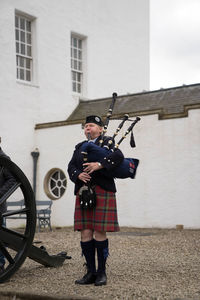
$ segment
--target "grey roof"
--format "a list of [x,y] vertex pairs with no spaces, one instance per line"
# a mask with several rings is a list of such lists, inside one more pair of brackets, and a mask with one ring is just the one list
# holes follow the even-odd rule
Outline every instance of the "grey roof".
[[[111,119],[121,118],[124,114],[128,113],[130,117],[154,114],[158,114],[159,120],[174,118],[187,117],[189,108],[190,109],[200,108],[200,83],[196,84],[188,85],[152,91],[118,96],[113,111]],[[80,100],[79,104],[67,119],[68,120],[38,124],[37,123],[35,128],[39,129],[60,126],[64,126],[74,124],[83,123],[87,115],[98,115],[105,118],[112,100],[112,97],[93,100]]]

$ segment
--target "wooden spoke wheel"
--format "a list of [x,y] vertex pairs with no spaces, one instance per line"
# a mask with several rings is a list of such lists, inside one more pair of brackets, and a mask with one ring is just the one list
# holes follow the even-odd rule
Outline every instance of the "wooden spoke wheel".
[[[0,178],[4,180],[0,180],[0,267],[2,266],[2,261],[4,264],[4,268],[0,268],[0,284],[10,278],[19,268],[23,263],[27,256],[30,248],[32,244],[35,232],[36,222],[36,208],[33,190],[27,178],[20,168],[14,163],[5,157],[0,157]],[[24,204],[20,207],[16,206],[15,202]],[[10,209],[5,210],[5,206]]]

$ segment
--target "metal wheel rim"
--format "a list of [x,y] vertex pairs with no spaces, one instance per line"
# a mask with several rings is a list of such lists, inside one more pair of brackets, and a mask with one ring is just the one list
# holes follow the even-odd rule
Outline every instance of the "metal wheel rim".
[[[20,185],[17,187],[23,195],[24,199],[24,206],[25,208],[22,213],[24,214],[25,218],[25,227],[23,233],[7,228],[0,222],[0,250],[7,251],[11,249],[15,251],[14,257],[9,258],[9,252],[5,258],[6,258],[7,265],[4,271],[0,275],[0,283],[4,282],[12,276],[20,267],[23,263],[27,256],[29,250],[32,244],[35,232],[36,222],[36,206],[33,191],[29,182],[27,178],[20,168],[14,163],[8,159],[4,157],[0,157],[0,169],[5,168],[11,172],[16,181]],[[2,213],[1,216],[6,218],[6,213]],[[10,243],[10,237],[13,240]],[[0,199],[0,202],[3,197],[3,195]],[[10,198],[11,194],[6,201]]]

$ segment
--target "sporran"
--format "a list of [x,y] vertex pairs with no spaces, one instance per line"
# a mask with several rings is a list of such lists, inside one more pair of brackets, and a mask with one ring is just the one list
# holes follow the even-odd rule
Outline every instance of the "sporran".
[[79,191],[79,197],[80,205],[81,209],[91,209],[95,207],[96,205],[96,195],[94,187],[90,187],[89,185],[85,185],[81,187]]

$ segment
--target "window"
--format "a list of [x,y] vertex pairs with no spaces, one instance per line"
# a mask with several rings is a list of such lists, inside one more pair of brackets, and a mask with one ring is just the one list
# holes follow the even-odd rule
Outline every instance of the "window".
[[66,190],[67,186],[67,180],[66,176],[62,170],[58,168],[53,168],[47,173],[44,179],[44,189],[46,194],[50,199],[55,200],[59,199],[62,197]]
[[79,37],[72,35],[71,38],[71,65],[72,87],[72,91],[80,94],[81,92],[82,94],[83,84],[83,39],[82,39]]
[[23,16],[17,15],[15,15],[15,29],[16,51],[16,63],[17,79],[29,82],[33,81],[32,80],[32,39],[31,24],[32,26],[30,19],[27,18]]

